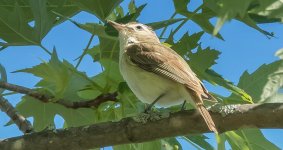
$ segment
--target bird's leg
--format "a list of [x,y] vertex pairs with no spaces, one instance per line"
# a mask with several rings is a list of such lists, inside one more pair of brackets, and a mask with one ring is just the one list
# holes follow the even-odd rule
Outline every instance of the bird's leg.
[[158,100],[165,95],[165,93],[160,95],[148,106],[147,107],[144,112],[133,118],[134,120],[138,122],[145,123],[149,120],[151,121],[155,121],[160,119],[165,118],[169,116],[169,113],[160,113],[151,111],[151,109],[156,102],[158,102]]
[[148,105],[144,112],[145,113],[149,113],[154,105],[154,103],[155,105],[157,101],[161,99],[160,98],[164,96],[166,94],[164,93],[160,95],[159,95],[152,103]]
[[181,106],[181,111],[185,110],[186,106],[186,100],[184,100],[183,104]]

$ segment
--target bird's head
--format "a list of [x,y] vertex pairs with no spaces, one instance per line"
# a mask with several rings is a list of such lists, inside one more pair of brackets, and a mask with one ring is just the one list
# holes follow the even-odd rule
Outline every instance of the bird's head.
[[113,21],[108,21],[108,23],[112,26],[119,32],[119,36],[122,37],[130,38],[134,38],[138,41],[142,41],[157,42],[159,43],[159,40],[152,28],[146,25],[139,23],[135,22],[131,22],[126,24],[123,24],[117,23]]

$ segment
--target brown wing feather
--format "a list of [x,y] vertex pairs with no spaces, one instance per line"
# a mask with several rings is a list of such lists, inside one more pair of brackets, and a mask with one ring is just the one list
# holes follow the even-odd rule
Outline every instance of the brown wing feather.
[[[206,89],[203,87],[201,82],[196,76],[185,61],[173,50],[161,44],[144,43],[135,44],[131,45],[126,48],[126,52],[132,62],[144,70],[158,74],[175,81],[183,84],[190,89],[197,92],[206,97],[208,97],[207,94]],[[154,49],[154,51],[151,50]]]

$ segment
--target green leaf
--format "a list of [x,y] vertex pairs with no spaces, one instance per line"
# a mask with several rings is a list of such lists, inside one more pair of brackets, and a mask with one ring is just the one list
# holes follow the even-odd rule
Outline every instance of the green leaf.
[[99,61],[100,57],[101,59],[100,52],[100,46],[98,45],[93,46],[92,48],[88,49],[86,54],[90,55],[92,58],[94,62]]
[[271,23],[282,22],[280,18],[272,18],[256,14],[249,13],[251,14],[248,14],[250,18],[256,22],[256,23],[260,24],[267,23]]
[[130,14],[132,13],[129,13],[125,16],[116,20],[115,21],[119,23],[127,23],[132,21],[136,21],[136,20],[140,15],[143,10],[146,6],[148,4],[144,4],[136,8],[134,13]]
[[151,27],[155,30],[157,30],[164,27],[174,24],[185,19],[181,18],[178,18],[176,19],[170,19],[162,21],[156,22],[154,22],[146,24],[147,25]]
[[106,30],[106,27],[100,24],[94,23],[89,23],[81,24],[74,21],[70,19],[70,21],[80,28],[90,33],[98,36],[104,38],[115,40],[117,40],[117,37],[111,36],[110,35],[106,33],[105,28]]
[[[107,26],[100,25],[102,24],[93,23],[89,23],[81,24],[76,22],[71,19],[69,19],[70,21],[80,28],[91,33],[100,37],[115,40],[117,40],[118,33],[113,27],[108,24],[105,25]],[[136,21],[137,18],[140,14],[143,9],[146,5],[141,5],[140,7],[136,8],[135,12],[131,14],[128,14],[125,16],[116,20],[116,22],[123,23],[127,23],[131,21]],[[173,21],[169,21],[168,24],[178,21],[179,20],[171,20]],[[166,22],[162,23],[165,24]],[[160,24],[159,26],[161,26]]]
[[104,21],[109,15],[122,1],[123,0],[102,0],[104,1],[98,0],[85,0],[81,1],[77,0],[71,0],[75,3],[82,9],[88,12],[93,14],[101,20]]
[[41,41],[43,39],[53,26],[53,24],[55,20],[55,16],[47,11],[46,2],[47,4],[46,0],[39,0],[41,1],[35,0],[30,0],[30,4],[34,18],[35,23],[34,24],[34,28],[36,35],[37,41]]
[[130,14],[131,14],[135,13],[137,8],[135,4],[135,0],[131,0],[129,4],[128,5],[128,9]]
[[236,0],[238,1],[232,0],[228,0],[230,1],[225,0],[221,0],[217,3],[219,7],[220,12],[219,10],[218,13],[218,20],[214,29],[213,34],[216,35],[219,31],[220,29],[226,21],[230,20],[235,17],[238,16],[241,18],[243,18],[246,14],[248,8],[251,2],[251,0]]
[[85,87],[85,86],[90,84],[96,87],[96,90],[101,91],[102,91],[102,87],[96,84],[92,81],[83,73],[76,71],[73,66],[66,61],[61,62],[58,58],[56,51],[54,51],[52,55],[51,59],[48,63],[44,62],[38,65],[31,68],[29,68],[17,71],[15,72],[25,72],[30,73],[43,79],[36,84],[37,87],[41,87],[47,90],[54,95],[56,99],[61,99],[61,98],[72,101],[77,101],[82,100],[77,94],[77,92]]
[[[53,26],[54,21],[55,22],[56,17],[49,12],[48,13],[46,6],[46,1],[44,0],[39,1],[35,0],[29,0],[29,4],[31,8],[32,15],[35,17],[31,20],[29,20],[29,15],[25,13],[24,9],[20,7],[18,3],[15,3],[14,6],[13,10],[10,10],[5,8],[1,8],[0,11],[0,38],[4,40],[4,41],[8,43],[0,43],[1,46],[8,46],[31,45],[40,45],[41,41],[50,30]],[[31,27],[28,23],[33,20],[34,22],[34,27]]]
[[199,33],[195,33],[191,35],[187,34],[189,33],[184,34],[180,40],[176,43],[173,43],[173,41],[167,41],[169,40],[165,41],[168,42],[171,46],[172,44],[172,47],[170,47],[176,51],[176,52],[182,56],[187,55],[185,54],[189,53],[198,46],[200,45],[198,43],[200,39],[204,33],[205,32],[197,32]]
[[260,0],[258,1],[254,1],[252,4],[253,7],[250,7],[249,12],[250,15],[257,15],[261,17],[260,19],[260,23],[267,23],[273,20],[273,23],[276,19],[277,21],[275,22],[282,22],[283,13],[282,15],[283,5],[282,7],[283,2],[281,1],[272,0],[268,0],[264,1],[265,0]]
[[[217,62],[215,62],[218,58],[220,54],[220,52],[216,50],[208,48],[204,49],[201,49],[200,44],[198,44],[198,42],[203,34],[205,32],[199,32],[192,35],[186,34],[176,43],[172,43],[172,41],[167,41],[177,53],[185,57],[188,63],[192,69],[198,76],[198,77],[211,83],[212,84],[216,84],[221,86],[231,91],[242,98],[242,99],[251,103],[252,99],[246,92],[241,89],[237,87],[232,83],[226,80],[220,75],[211,69],[209,68]],[[198,47],[197,51],[194,53],[191,51],[193,50]]]
[[58,104],[50,103],[42,103],[41,101],[25,96],[20,103],[17,104],[16,108],[21,114],[27,118],[28,117],[33,117],[33,126],[36,131],[41,131],[45,129],[50,126],[54,126],[54,118],[56,114],[57,114],[63,117],[68,127],[73,127],[92,124],[96,122],[95,111],[92,109],[81,108],[79,109],[70,109]]
[[103,67],[103,72],[93,77],[92,80],[96,83],[97,83],[103,87],[103,93],[107,93],[116,91],[120,83],[120,82],[124,81],[120,73],[119,68],[118,62],[116,62],[110,59],[101,59],[100,62]]
[[142,143],[132,144],[123,145],[113,146],[113,150],[161,150],[163,147],[161,140],[156,140],[154,141]]
[[[249,95],[249,93],[244,90],[246,89],[239,87],[241,86],[236,86],[231,82],[223,78],[221,75],[210,69],[208,69],[202,74],[200,74],[200,77],[206,80],[212,84],[216,84],[221,86],[231,91],[235,97],[234,97],[236,101],[231,101],[231,99],[223,101],[228,104],[231,103],[244,103],[248,102],[249,103],[253,103],[253,97]],[[243,101],[239,100],[239,98],[240,96]]]
[[249,146],[246,143],[245,139],[244,139],[240,136],[234,131],[229,131],[225,133],[225,135],[227,139],[227,141],[228,141],[232,148],[233,149],[245,150],[249,150]]
[[100,45],[99,44],[100,54],[99,52],[100,58],[98,59],[105,59],[103,58],[110,59],[111,59],[117,62],[118,62],[119,58],[119,53],[120,49],[119,47],[119,43],[118,39],[116,40],[112,40],[101,37],[99,37]]
[[255,21],[254,21],[248,16],[246,16],[240,19],[236,18],[237,19],[240,21],[241,21],[247,25],[255,29],[265,35],[273,37],[274,36],[273,33],[271,33],[262,29],[256,25]]
[[187,12],[187,6],[190,1],[191,0],[173,0],[175,9],[177,10],[175,11],[180,13],[183,12]]
[[207,139],[209,139],[204,135],[187,135],[189,136],[185,136],[185,140],[189,140],[189,141],[194,143],[200,147],[206,150],[213,150],[212,144],[211,146],[206,140]]
[[[256,102],[263,102],[276,93],[277,89],[281,86],[282,82],[281,83],[282,73],[282,67],[283,61],[279,60],[267,65],[265,63],[254,72],[250,74],[247,71],[243,73],[239,80],[238,87],[244,90],[251,95],[255,103]],[[232,101],[236,99],[237,99],[233,93],[231,96],[227,98],[227,100]]]
[[[215,60],[219,58],[218,57],[220,54],[220,52],[216,50],[212,49],[209,48],[209,47],[205,49],[201,49],[199,46],[196,53],[190,53],[186,56],[188,56],[190,60],[190,64],[191,66],[200,68],[204,70],[209,68],[213,65],[216,64]],[[205,60],[203,59],[206,58]],[[203,63],[200,63],[201,62]]]
[[257,30],[265,35],[269,36],[273,36],[273,34],[266,31],[262,29],[256,25],[256,20],[252,19],[257,19],[258,21],[260,18],[263,23],[265,18],[266,22],[269,22],[275,19],[273,18],[266,19],[269,17],[265,17],[261,14],[256,14],[259,13],[259,8],[265,8],[270,5],[271,5],[270,1],[254,2],[256,1],[246,0],[239,1],[233,0],[229,1],[221,0],[209,0],[204,3],[204,8],[206,9],[206,13],[209,13],[211,17],[215,16],[219,17],[213,32],[215,34],[217,33],[225,22],[232,19],[236,19]]
[[225,143],[226,139],[225,134],[217,134],[216,136],[217,146],[217,150],[226,150],[225,145]]
[[167,139],[162,139],[163,146],[164,148],[162,149],[171,150],[183,150],[181,143],[179,143],[179,141],[175,138],[165,138]]
[[189,17],[192,15],[194,15],[192,19],[192,21],[199,25],[202,29],[204,31],[208,33],[213,35],[222,40],[224,40],[222,36],[218,33],[214,33],[213,30],[214,32],[214,26],[210,23],[209,19],[210,21],[210,16],[207,15],[202,13],[200,14],[195,14],[195,15],[191,13],[186,13],[185,15]]
[[[188,0],[182,0],[182,2],[177,0],[174,0],[174,4],[176,13],[178,13],[182,15],[187,17],[188,20],[191,20],[197,24],[202,28],[202,30],[210,34],[213,34],[214,27],[213,26],[209,20],[214,16],[210,16],[212,15],[206,11],[204,11],[204,7],[201,13],[197,12],[199,11],[193,12],[191,12],[187,10],[187,6],[190,1]],[[217,38],[223,40],[223,37],[219,34],[215,34]],[[201,5],[200,7],[202,7]]]
[[248,150],[252,149],[257,150],[279,150],[279,147],[278,147],[266,139],[259,129],[242,129],[244,130],[232,131],[226,132],[225,135],[228,141],[232,148],[233,149],[244,149]]
[[32,27],[30,27],[27,23],[27,19],[25,18],[23,10],[19,7],[17,3],[16,4],[13,10],[8,10],[4,8],[0,10],[0,38],[4,40],[4,41],[8,43],[0,43],[1,46],[20,45],[35,45],[39,44],[39,42],[33,35],[34,33]]
[[124,116],[129,117],[135,116],[139,113],[143,112],[145,107],[144,103],[143,103],[139,100],[137,98],[132,91],[131,91],[126,82],[120,82],[118,88],[118,94],[119,92],[118,98],[121,103],[122,103],[124,114]]
[[[115,21],[115,22],[125,24],[129,22],[136,21],[136,20],[140,15],[140,14],[146,5],[147,4],[144,4],[142,5],[137,8],[136,9],[134,13],[130,14],[129,13],[125,16],[116,20]],[[106,26],[106,27],[105,31],[108,35],[117,37],[118,35],[118,33],[116,29],[114,29],[114,27],[107,23]]]
[[[252,98],[243,90],[233,84],[233,83],[226,80],[220,75],[211,69],[209,69],[211,66],[215,64],[215,61],[218,57],[220,53],[218,51],[208,48],[201,50],[200,47],[199,47],[196,53],[190,53],[186,56],[188,56],[190,60],[188,62],[192,69],[200,78],[205,80],[211,83],[212,84],[216,84],[221,86],[231,91],[242,98],[244,100],[248,102],[252,102]],[[207,59],[202,59],[205,58]]]

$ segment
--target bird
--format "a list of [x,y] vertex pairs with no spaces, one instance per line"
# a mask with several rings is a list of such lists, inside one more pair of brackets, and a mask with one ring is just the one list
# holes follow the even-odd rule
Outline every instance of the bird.
[[203,99],[215,100],[205,87],[201,81],[191,69],[187,62],[180,55],[170,48],[161,43],[154,30],[150,27],[141,23],[135,22],[131,22],[124,24],[118,23],[113,21],[107,20],[107,22],[118,31],[119,35],[120,48],[119,55],[119,68],[122,76],[130,88],[140,101],[152,105],[156,104],[162,107],[168,107],[181,104],[185,101],[193,105],[199,112],[203,118],[209,130],[218,133],[216,126],[209,112],[204,105]]

